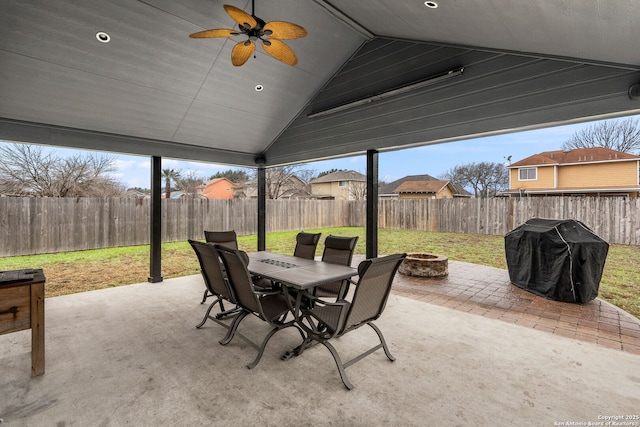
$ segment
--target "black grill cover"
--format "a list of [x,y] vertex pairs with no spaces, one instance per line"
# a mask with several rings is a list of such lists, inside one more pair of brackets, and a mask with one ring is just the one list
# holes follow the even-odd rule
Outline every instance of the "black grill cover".
[[534,218],[505,235],[505,250],[510,280],[514,285],[540,296],[557,301],[576,303],[586,303],[597,297],[609,245],[581,222],[574,220],[557,220]]

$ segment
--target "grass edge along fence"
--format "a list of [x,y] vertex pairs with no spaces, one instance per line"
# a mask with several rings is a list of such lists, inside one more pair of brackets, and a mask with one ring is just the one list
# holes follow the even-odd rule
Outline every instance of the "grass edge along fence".
[[[524,198],[380,200],[378,226],[382,228],[475,234],[503,235],[532,217],[563,219],[575,219],[583,222],[605,241],[613,244],[640,245],[639,199],[604,197],[534,197]],[[0,257],[149,244],[149,200],[133,198],[34,198],[0,197]],[[256,234],[257,230],[257,201],[253,199],[231,200],[186,199],[162,200],[162,234],[164,243],[203,238],[203,230],[223,230],[234,229],[240,235]],[[266,206],[267,232],[272,232],[333,227],[362,227],[365,223],[365,201],[289,200],[268,200]]]

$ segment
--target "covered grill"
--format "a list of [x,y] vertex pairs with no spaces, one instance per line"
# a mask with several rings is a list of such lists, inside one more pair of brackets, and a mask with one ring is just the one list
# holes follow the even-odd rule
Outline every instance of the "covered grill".
[[514,285],[533,293],[552,300],[575,303],[586,303],[597,297],[609,245],[581,222],[576,220],[560,220],[533,218],[505,235],[505,250],[510,280]]

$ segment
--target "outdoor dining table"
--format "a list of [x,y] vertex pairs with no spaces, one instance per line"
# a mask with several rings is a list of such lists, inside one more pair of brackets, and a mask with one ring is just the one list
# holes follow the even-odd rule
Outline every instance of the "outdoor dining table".
[[248,269],[252,274],[266,278],[297,290],[310,290],[320,285],[350,278],[357,274],[357,269],[347,266],[297,257],[265,251],[248,252],[249,260]]
[[[294,292],[296,296],[295,304],[290,308],[296,321],[301,325],[302,321],[300,315],[303,291],[311,291],[317,286],[341,280],[349,279],[357,274],[358,269],[348,266],[313,260],[265,251],[246,253],[249,257],[248,271],[254,275],[262,277],[283,285]],[[309,343],[306,338],[302,344],[291,351],[286,352],[283,358],[285,360],[300,354]]]

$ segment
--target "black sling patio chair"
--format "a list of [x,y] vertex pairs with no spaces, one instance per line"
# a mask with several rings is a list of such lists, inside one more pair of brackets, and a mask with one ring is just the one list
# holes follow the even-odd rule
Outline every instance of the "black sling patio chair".
[[295,320],[285,322],[286,314],[290,312],[291,303],[286,299],[290,297],[277,290],[271,290],[265,291],[257,290],[253,283],[250,273],[247,268],[248,262],[248,256],[242,251],[236,250],[221,246],[215,247],[225,267],[229,283],[238,304],[242,311],[234,320],[226,337],[220,343],[226,345],[232,341],[240,323],[247,315],[254,315],[273,327],[263,340],[260,346],[251,341],[251,345],[259,351],[253,362],[246,365],[250,370],[259,363],[268,342],[274,334],[283,329],[294,326],[304,340],[304,332],[296,325]]
[[301,232],[296,235],[296,245],[294,251],[293,256],[300,257],[313,260],[315,256],[316,249],[322,233],[311,233]]
[[208,231],[204,230],[205,241],[208,243],[214,243],[229,247],[233,249],[238,249],[237,239],[237,235],[235,230],[223,231]]
[[[233,249],[238,249],[237,239],[237,235],[235,230],[223,231],[209,231],[205,230],[204,233],[206,243],[218,244],[229,247]],[[206,299],[211,296],[213,296],[208,289],[205,289],[203,297],[201,304],[205,303]]]
[[[400,264],[407,254],[396,254],[380,258],[370,259],[361,262],[358,267],[359,279],[351,302],[340,300],[334,303],[325,302],[311,295],[306,296],[315,301],[311,308],[302,310],[303,327],[308,335],[301,347],[300,353],[315,342],[322,344],[330,351],[335,361],[343,383],[349,390],[353,388],[347,377],[345,369],[381,348],[382,348],[390,361],[396,360],[391,354],[380,329],[372,322],[380,317],[385,308],[394,277]],[[342,361],[335,347],[330,343],[331,339],[342,336],[364,325],[368,325],[375,331],[381,343],[344,363]]]
[[[325,240],[322,261],[330,263],[351,266],[354,251],[358,240],[358,236],[352,237],[333,236],[329,235]],[[319,286],[314,290],[317,297],[329,297],[337,300],[342,299],[346,296],[349,288],[350,280],[343,280],[330,283]]]
[[[240,311],[236,309],[225,310],[224,301],[236,306],[235,298],[222,269],[222,265],[218,254],[213,245],[193,240],[188,240],[197,255],[201,270],[202,275],[208,292],[217,298],[210,304],[202,321],[195,327],[200,328],[210,319],[228,329],[228,325],[219,320],[229,315],[238,313]],[[220,310],[214,317],[210,314],[212,310],[217,304]]]

